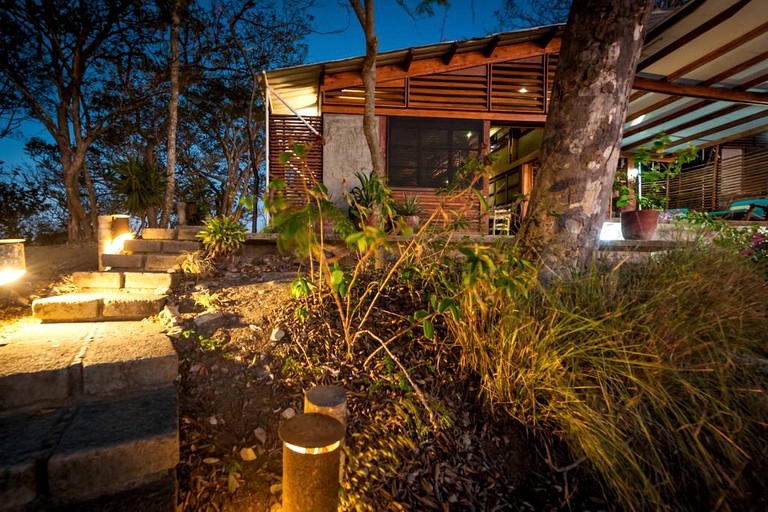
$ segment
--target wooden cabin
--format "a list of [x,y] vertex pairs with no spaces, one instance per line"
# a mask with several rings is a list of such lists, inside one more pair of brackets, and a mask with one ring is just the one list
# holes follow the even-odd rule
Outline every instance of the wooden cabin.
[[[493,176],[481,185],[492,209],[490,217],[480,213],[479,202],[470,206],[470,230],[478,233],[498,232],[496,213],[525,211],[525,201],[519,201],[532,189],[551,90],[557,66],[563,26],[549,26],[491,35],[487,37],[380,53],[377,62],[376,113],[388,182],[397,196],[416,195],[427,211],[439,201],[434,190],[453,178],[461,162],[488,149],[495,157]],[[717,168],[730,156],[755,153],[768,149],[768,51],[768,11],[761,0],[693,0],[679,9],[655,13],[641,58],[630,103],[622,149],[627,156],[664,130],[679,147],[691,142],[717,156],[702,164],[705,170],[678,187],[680,197],[698,194],[697,208],[715,209],[725,201],[723,190],[730,190],[728,198],[743,194],[768,194],[768,167],[748,171],[758,176],[745,179],[746,159],[731,169],[728,183],[719,183],[727,176]],[[267,71],[263,76],[268,92],[268,179],[286,180],[289,199],[300,202],[303,176],[291,163],[281,164],[279,156],[293,141],[313,144],[305,169],[326,185],[333,196],[341,205],[345,181],[350,188],[356,184],[352,174],[372,168],[362,128],[364,94],[361,75],[362,57]]]

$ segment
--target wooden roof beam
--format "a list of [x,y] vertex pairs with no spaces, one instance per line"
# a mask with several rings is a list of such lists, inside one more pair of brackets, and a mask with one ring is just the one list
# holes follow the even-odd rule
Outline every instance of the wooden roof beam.
[[496,49],[500,42],[500,36],[495,36],[483,50],[483,54],[486,58],[490,58],[493,54],[494,50]]
[[693,0],[682,8],[677,10],[658,25],[649,31],[646,35],[644,44],[649,45],[671,27],[677,24],[695,12],[695,11],[709,0]]
[[672,95],[705,99],[760,105],[768,105],[768,94],[705,86],[700,85],[684,84],[669,82],[636,76],[633,85],[633,89]]
[[412,47],[411,49],[409,49],[404,60],[402,64],[402,67],[403,71],[407,73],[409,71],[414,58],[414,51]]
[[[377,66],[377,81],[385,81],[452,71],[465,68],[538,56],[549,53],[556,53],[560,51],[561,38],[557,37],[543,50],[538,44],[531,42],[520,43],[500,46],[496,48],[491,57],[485,57],[481,51],[461,53],[454,56],[450,63],[446,65],[439,57],[418,60],[414,59],[408,72],[404,71],[401,64]],[[326,75],[322,91],[358,86],[362,85],[362,78],[359,71],[350,71]]]
[[441,56],[441,60],[445,65],[449,65],[453,59],[457,52],[459,48],[459,42],[454,42],[450,47],[446,53]]
[[689,32],[678,38],[665,47],[651,55],[639,63],[637,67],[638,73],[648,67],[689,43],[732,17],[739,11],[748,5],[752,0],[741,0],[731,6]]
[[541,37],[538,42],[541,48],[546,48],[552,41],[557,35],[560,27],[554,27]]

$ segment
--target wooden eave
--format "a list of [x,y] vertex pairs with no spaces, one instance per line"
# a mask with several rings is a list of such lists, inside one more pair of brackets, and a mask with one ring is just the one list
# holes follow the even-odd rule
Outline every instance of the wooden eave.
[[768,13],[763,0],[693,0],[670,15],[648,33],[633,87],[622,146],[624,153],[649,143],[660,132],[668,133],[677,148],[689,143],[700,147],[707,147],[759,133],[768,113]]

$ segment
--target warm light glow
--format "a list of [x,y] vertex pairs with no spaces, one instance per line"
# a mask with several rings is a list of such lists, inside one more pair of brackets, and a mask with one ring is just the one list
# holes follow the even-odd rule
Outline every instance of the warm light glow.
[[120,235],[119,235],[112,240],[109,246],[108,251],[105,251],[105,254],[120,254],[123,250],[124,246],[124,242],[133,238],[132,233],[125,233]]
[[644,114],[640,116],[632,121],[631,120],[630,126],[633,127],[638,125],[641,123],[642,123],[646,116]]
[[472,132],[470,131],[471,132],[467,132],[467,137],[468,139],[472,137]]
[[600,234],[600,240],[623,240],[623,236],[621,230],[621,224],[618,222],[613,222],[607,221],[603,223],[603,225]]
[[528,89],[524,87],[519,90],[520,93],[524,93],[523,94],[528,92]]
[[23,276],[27,271],[23,269],[4,269],[0,271],[0,286],[7,284],[16,280]]
[[333,452],[340,447],[341,442],[338,441],[334,443],[323,447],[309,448],[302,447],[285,442],[285,446],[289,449],[297,453],[303,454],[316,455]]

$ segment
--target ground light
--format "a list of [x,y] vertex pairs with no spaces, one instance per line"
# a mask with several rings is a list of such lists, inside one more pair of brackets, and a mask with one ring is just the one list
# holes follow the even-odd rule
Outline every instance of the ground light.
[[111,236],[111,254],[120,254],[123,250],[125,241],[132,239],[133,236],[130,230],[129,219],[129,215],[112,215]]
[[23,276],[26,272],[24,248],[24,239],[5,239],[0,241],[0,286],[13,282]]

